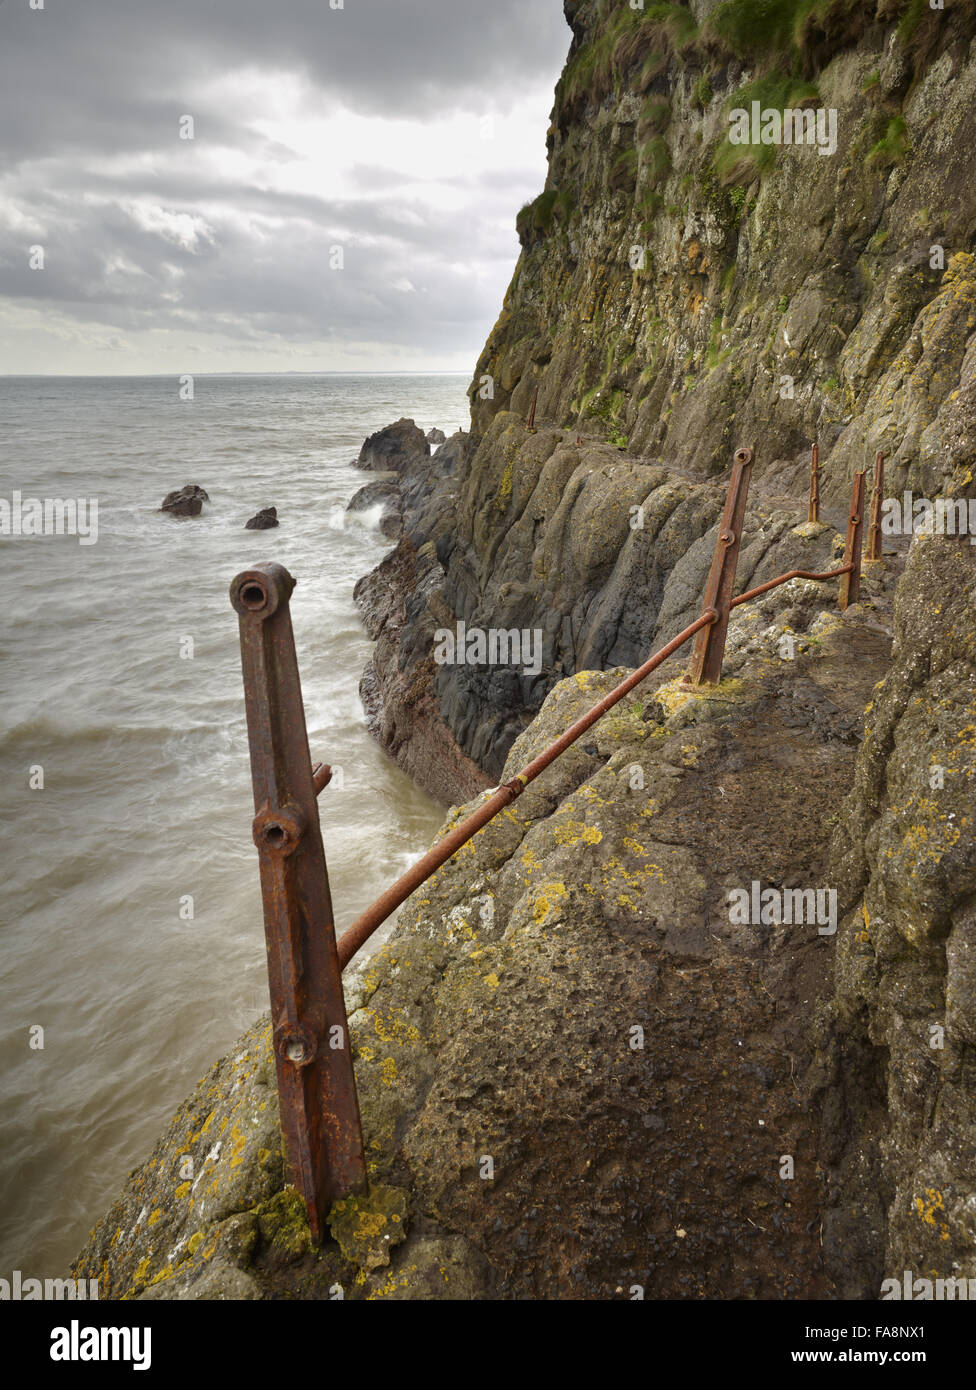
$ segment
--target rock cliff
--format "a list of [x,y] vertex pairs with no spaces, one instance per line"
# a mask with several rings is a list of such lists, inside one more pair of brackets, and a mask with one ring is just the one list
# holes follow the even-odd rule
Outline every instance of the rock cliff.
[[[970,379],[976,315],[976,201],[966,165],[976,134],[976,6],[966,0],[939,11],[920,3],[730,0],[717,6],[570,0],[565,8],[574,35],[548,132],[549,172],[544,192],[518,216],[522,255],[471,384],[472,431],[439,451],[435,479],[401,447],[399,475],[413,480],[398,557],[411,613],[379,649],[369,680],[370,707],[385,710],[385,744],[398,755],[411,724],[421,742],[456,744],[451,760],[469,759],[495,779],[511,745],[557,680],[580,669],[636,661],[692,607],[707,568],[721,496],[709,480],[726,473],[736,444],[757,444],[755,503],[761,490],[781,531],[804,499],[810,444],[819,442],[827,506],[844,507],[853,473],[886,451],[888,489],[936,496],[970,446],[952,416],[954,396]],[[484,629],[543,629],[542,670],[529,676],[468,665],[432,669],[411,638],[458,622]],[[762,110],[835,113],[835,147],[730,144],[730,116],[756,102]],[[404,757],[402,764],[446,802],[468,794],[475,783],[462,774],[449,795],[437,761]],[[788,567],[772,552],[760,578]],[[537,392],[536,435],[523,428]]]
[[[976,555],[966,535],[893,539],[865,577],[862,602],[839,614],[835,586],[795,581],[735,610],[722,684],[700,692],[681,686],[681,653],[568,752],[406,904],[392,938],[348,977],[349,1010],[371,1173],[371,1195],[333,1210],[330,1241],[317,1253],[283,1175],[267,1026],[259,1023],[198,1087],[92,1235],[73,1272],[125,1297],[620,1297],[879,1297],[882,1279],[904,1272],[976,1278],[976,778]],[[355,591],[376,650],[361,689],[374,733],[446,805],[448,827],[699,611],[733,446],[755,442],[757,459],[737,579],[740,590],[794,567],[825,569],[839,552],[852,473],[886,451],[889,492],[976,497],[976,188],[967,172],[976,119],[976,6],[964,0],[937,11],[917,0],[696,0],[690,5],[565,0],[573,40],[551,118],[547,187],[518,217],[522,256],[471,385],[472,428],[434,449],[409,419],[368,440],[358,462],[374,475],[352,505],[382,505],[394,550]],[[835,148],[731,144],[730,115],[758,109],[823,112]],[[438,663],[438,633],[465,628],[541,634],[539,663]],[[835,891],[831,922],[734,922],[729,895],[754,889]],[[824,524],[805,526],[806,465],[814,438],[824,459]]]

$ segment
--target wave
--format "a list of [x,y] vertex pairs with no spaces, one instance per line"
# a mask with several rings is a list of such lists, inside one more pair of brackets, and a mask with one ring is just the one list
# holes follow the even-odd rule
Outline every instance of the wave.
[[178,727],[154,724],[139,725],[93,724],[72,725],[40,714],[20,721],[6,730],[0,730],[0,753],[27,749],[35,753],[41,747],[47,758],[51,758],[51,750],[65,746],[91,748],[104,745],[114,748],[157,750],[163,742],[200,733],[212,737],[215,731],[213,723],[182,724]]

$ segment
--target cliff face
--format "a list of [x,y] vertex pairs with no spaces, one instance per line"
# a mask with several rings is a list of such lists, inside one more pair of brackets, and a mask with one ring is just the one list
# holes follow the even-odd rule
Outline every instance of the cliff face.
[[[968,537],[916,537],[898,594],[892,667],[869,703],[853,787],[832,842],[831,874],[848,914],[838,940],[836,999],[821,1044],[823,1156],[831,1177],[824,1246],[842,1291],[857,1289],[850,1262],[862,1253],[884,1276],[902,1281],[906,1269],[919,1277],[974,1277],[976,1267],[976,733],[976,555]],[[957,421],[976,445],[976,413],[971,389],[954,404]],[[972,468],[964,468],[955,476],[953,491],[972,493]]]
[[[805,3],[648,4],[639,10],[604,0],[566,0],[574,38],[548,130],[549,170],[545,191],[518,219],[523,248],[503,309],[478,365],[471,393],[475,430],[485,432],[499,409],[525,413],[537,386],[541,419],[561,424],[600,421],[633,451],[708,472],[723,471],[737,442],[760,444],[759,472],[795,482],[813,439],[819,439],[833,496],[876,449],[887,450],[891,484],[933,495],[947,471],[940,409],[956,385],[972,327],[973,190],[968,161],[976,129],[976,67],[971,52],[975,7],[965,2],[936,11],[918,2],[810,0]],[[834,139],[815,145],[730,144],[730,111],[818,108],[835,113]]]
[[[670,637],[701,591],[722,497],[708,479],[726,473],[735,445],[757,445],[753,502],[781,532],[802,515],[810,443],[820,442],[825,504],[843,508],[853,472],[886,451],[888,492],[938,495],[969,446],[952,424],[951,402],[968,381],[976,318],[976,193],[967,168],[976,133],[976,7],[968,0],[937,12],[922,4],[734,0],[716,7],[576,0],[565,7],[574,34],[548,132],[549,173],[544,193],[518,217],[523,253],[471,384],[472,433],[452,442],[451,475],[428,492],[414,488],[401,560],[429,545],[410,615],[395,630],[396,661],[378,651],[370,696],[396,734],[384,741],[394,752],[408,723],[441,745],[445,728],[457,752],[496,780],[508,750],[557,680],[578,670],[641,660],[654,640]],[[484,629],[542,629],[542,670],[532,674],[468,664],[423,670],[416,640],[459,621]],[[730,112],[820,110],[829,147],[730,144]],[[446,795],[445,777],[406,757],[403,763],[444,800],[471,794],[471,777],[461,777]],[[536,390],[538,434],[523,429]],[[788,567],[772,552],[761,579]]]
[[[407,903],[393,937],[348,979],[349,1012],[371,1171],[371,1197],[334,1210],[331,1241],[315,1253],[282,1176],[267,1029],[259,1024],[199,1087],[93,1234],[74,1271],[110,1293],[144,1297],[533,1297],[731,1297],[878,1297],[885,1276],[976,1277],[976,833],[976,554],[967,537],[915,537],[866,570],[862,602],[839,615],[833,587],[794,582],[735,611],[722,684],[703,693],[680,686],[680,655],[577,744]],[[400,761],[442,799],[476,804],[483,785],[512,776],[621,675],[698,614],[733,445],[758,445],[737,584],[744,589],[793,567],[824,569],[839,552],[851,472],[888,452],[888,490],[972,498],[976,443],[976,188],[968,176],[976,85],[972,6],[828,1],[678,6],[567,2],[574,39],[552,118],[548,188],[520,218],[523,255],[472,385],[472,429],[432,451],[408,420],[367,441],[359,462],[376,473],[353,505],[383,501],[395,550],[356,590],[376,650],[362,687],[373,729]],[[836,111],[836,152],[727,145],[729,107],[821,107]],[[837,891],[836,927],[734,924],[727,895],[753,886]],[[457,627],[542,632],[540,666],[437,663],[437,634]],[[817,437],[824,460],[825,525],[804,525],[807,447]],[[538,386],[537,429],[524,422]]]

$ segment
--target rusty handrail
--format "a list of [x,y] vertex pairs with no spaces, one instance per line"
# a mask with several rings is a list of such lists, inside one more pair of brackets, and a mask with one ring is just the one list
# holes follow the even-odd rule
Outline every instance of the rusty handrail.
[[812,446],[811,452],[809,497],[808,510],[808,523],[819,523],[820,517],[819,512],[820,494],[819,459],[819,448],[816,442]]
[[867,547],[865,553],[865,559],[872,562],[882,560],[881,519],[884,485],[884,470],[885,454],[880,450],[876,455]]
[[696,685],[716,683],[720,680],[739,551],[741,541],[754,449],[741,447],[734,454],[732,472],[720,524],[719,535],[707,581],[704,600],[706,607],[714,607],[718,614],[717,621],[696,638],[689,670],[684,682]]
[[731,609],[794,578],[824,581],[837,577],[851,584],[851,593],[839,592],[838,603],[844,609],[857,598],[856,585],[860,572],[860,540],[864,496],[863,473],[855,474],[844,566],[825,572],[791,571],[731,599],[753,452],[752,448],[737,449],[706,592],[706,606],[700,616],[592,708],[514,778],[499,787],[487,801],[447,835],[365,910],[338,940],[339,965],[342,970],[371,935],[403,902],[462,846],[520,794],[557,757],[691,637],[698,634],[692,672],[683,679],[699,684],[720,681],[728,619]]
[[365,1160],[340,973],[370,936],[409,896],[603,716],[693,636],[697,639],[688,679],[697,685],[720,682],[729,616],[733,608],[797,577],[822,582],[839,576],[838,605],[843,609],[858,599],[864,507],[864,472],[855,474],[843,566],[821,573],[794,569],[732,599],[753,449],[738,449],[700,616],[620,683],[442,839],[353,922],[337,943],[316,799],[332,779],[332,767],[310,760],[289,604],[296,580],[278,564],[258,565],[238,575],[231,586],[231,602],[238,613],[255,809],[253,832],[260,863],[280,1114],[292,1176],[304,1199],[313,1240],[321,1240],[330,1204],[366,1186]]
[[741,594],[730,601],[729,607],[733,608],[774,588],[785,582],[797,578],[815,581],[824,581],[844,575],[854,569],[853,563],[829,571],[818,573],[799,570],[793,570]]
[[593,707],[510,781],[501,785],[485,803],[450,832],[355,920],[338,941],[340,968],[344,967],[370,936],[410,895],[463,845],[509,804],[564,751],[658,666],[700,630],[717,620],[717,611],[710,608]]

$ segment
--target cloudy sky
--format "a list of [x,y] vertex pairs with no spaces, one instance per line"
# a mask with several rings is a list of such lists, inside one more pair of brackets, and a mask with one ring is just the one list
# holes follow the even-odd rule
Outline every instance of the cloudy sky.
[[470,370],[497,314],[517,256],[515,212],[544,186],[546,133],[554,88],[571,40],[559,0],[86,0],[0,0],[0,373],[98,373],[325,370]]

